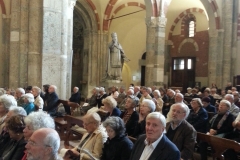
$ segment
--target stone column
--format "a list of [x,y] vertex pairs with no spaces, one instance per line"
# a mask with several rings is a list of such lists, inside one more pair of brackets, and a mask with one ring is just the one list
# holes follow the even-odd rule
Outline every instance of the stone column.
[[146,18],[147,31],[146,44],[146,62],[145,79],[145,86],[151,86],[153,85],[153,81],[154,73],[156,74],[156,70],[154,70],[154,66],[155,62],[154,57],[155,59],[156,39],[156,17],[150,17]]
[[238,0],[236,5],[236,9],[234,10],[238,13],[234,13],[236,14],[235,20],[236,18],[236,22],[235,22],[237,27],[235,28],[237,28],[235,32],[235,33],[237,36],[235,44],[236,42],[236,49],[235,56],[236,54],[235,63],[235,76],[238,75],[240,75],[240,62],[239,64],[240,60],[240,32],[239,34],[240,29],[238,29],[238,25],[240,24],[239,17],[240,19],[240,4],[239,0]]
[[233,1],[223,1],[223,22],[224,35],[223,50],[223,78],[222,85],[224,86],[228,83],[226,82],[231,82],[233,74],[232,76],[231,72],[232,74],[232,68],[231,63],[232,63],[231,59],[232,53],[232,47],[231,49],[232,43],[232,32],[233,20],[232,22],[233,14],[232,12],[233,8]]
[[22,1],[12,1],[11,6],[11,16],[10,37],[10,46],[9,67],[9,86],[12,88],[16,88],[20,86],[23,87],[26,85],[27,79],[27,63],[26,59],[27,55],[28,41],[27,36],[28,38],[28,1],[20,0]]
[[4,87],[8,87],[9,85],[9,61],[10,43],[10,23],[11,21],[10,16],[3,15],[2,20],[2,49],[1,60],[1,64],[0,71],[2,76],[0,84],[0,86]]
[[146,20],[147,22],[147,42],[146,46],[147,50],[146,63],[146,74],[145,78],[146,86],[150,86],[154,85],[161,86],[163,85],[164,77],[164,60],[165,40],[165,28],[167,19],[164,17],[151,17]]
[[35,1],[30,0],[29,3],[29,28],[30,28],[29,31],[28,39],[29,37],[28,46],[29,46],[28,51],[28,58],[27,62],[28,66],[28,85],[35,85],[40,87],[40,89],[42,85],[41,78],[42,78],[41,73],[42,65],[41,61],[42,57],[41,51],[42,47],[41,42],[42,44],[42,29],[43,21],[42,17],[43,11],[42,0],[33,0]]
[[[54,0],[50,1],[48,0],[44,0],[43,5],[43,28],[42,51],[42,84],[54,84],[58,87],[58,91],[59,97],[64,99],[69,98],[69,95],[65,95],[71,90],[70,81],[71,78],[67,72],[69,72],[68,65],[72,64],[67,64],[67,62],[71,62],[68,59],[72,52],[71,46],[71,40],[72,32],[68,32],[68,26],[71,26],[73,15],[68,13],[70,13],[68,9],[73,9],[75,1]],[[69,29],[72,30],[72,28]]]

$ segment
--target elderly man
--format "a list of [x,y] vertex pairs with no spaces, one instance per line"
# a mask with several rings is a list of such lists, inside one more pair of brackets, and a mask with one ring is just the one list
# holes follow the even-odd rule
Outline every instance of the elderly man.
[[170,113],[170,122],[167,123],[166,130],[166,136],[177,146],[181,153],[181,159],[185,160],[190,159],[191,159],[194,151],[195,142],[196,138],[196,132],[192,125],[190,124],[185,120],[188,116],[190,111],[188,107],[185,104],[181,103],[176,103],[171,106]]
[[17,88],[16,91],[15,96],[17,101],[17,105],[23,107],[24,103],[24,99],[23,95],[25,94],[25,90],[22,88]]
[[163,115],[166,117],[167,117],[167,115],[170,109],[171,105],[175,103],[175,95],[176,95],[175,91],[171,90],[173,89],[168,89],[167,91],[167,95],[169,98],[167,103],[164,103],[162,110]]
[[234,104],[234,96],[231,94],[226,94],[224,98],[226,100],[230,102],[231,104],[231,108],[230,106],[229,112],[232,113],[235,118],[237,117],[239,112],[239,108]]
[[27,160],[59,160],[62,158],[58,157],[58,150],[60,146],[60,138],[58,134],[54,129],[48,128],[42,128],[40,129],[35,131],[29,139],[27,145],[26,144],[27,154]]
[[[75,86],[73,89],[73,92],[70,98],[69,99],[70,102],[72,102],[80,104],[80,97],[79,88]],[[71,115],[71,113],[70,106],[66,105],[64,105],[65,112],[69,115]]]
[[145,159],[152,160],[160,160],[158,159],[165,160],[179,160],[180,158],[180,153],[176,146],[163,134],[164,130],[166,126],[166,122],[165,118],[161,113],[157,112],[154,112],[147,115],[146,120],[146,134],[140,136],[136,142],[132,151],[131,155],[130,160],[147,160]]
[[140,92],[140,87],[139,86],[135,86],[134,89],[134,95],[140,99],[142,95]]
[[100,87],[99,90],[99,94],[97,98],[98,108],[102,108],[100,107],[103,106],[102,101],[104,99],[108,96],[106,93],[104,88],[102,87]]
[[56,91],[57,87],[54,85],[50,85],[50,86],[48,90],[49,95],[48,95],[46,100],[46,104],[43,109],[43,110],[48,112],[51,116],[54,116],[56,114],[58,105],[58,94],[57,96]]
[[234,104],[240,108],[240,104],[239,93],[238,91],[235,91],[232,93],[234,97]]

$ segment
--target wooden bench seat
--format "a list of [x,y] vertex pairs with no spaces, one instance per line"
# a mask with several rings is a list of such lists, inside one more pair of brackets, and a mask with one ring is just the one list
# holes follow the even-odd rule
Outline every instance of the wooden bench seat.
[[197,139],[203,142],[205,142],[209,144],[212,148],[215,151],[212,153],[213,159],[219,158],[217,159],[224,160],[224,158],[223,154],[226,150],[231,149],[232,149],[236,152],[240,152],[240,144],[238,142],[231,140],[223,138],[215,137],[217,136],[208,135],[201,133],[198,132],[197,135]]

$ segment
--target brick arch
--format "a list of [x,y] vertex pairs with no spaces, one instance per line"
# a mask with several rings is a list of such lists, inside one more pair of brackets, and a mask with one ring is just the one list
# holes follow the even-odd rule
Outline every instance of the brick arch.
[[2,14],[6,14],[6,10],[5,5],[3,0],[0,0],[0,4],[2,12]]
[[183,40],[180,44],[178,49],[178,53],[180,53],[182,46],[186,43],[192,43],[195,48],[195,51],[199,51],[199,47],[197,43],[194,39],[190,38],[187,38]]
[[211,7],[213,12],[214,12],[215,20],[216,29],[220,29],[220,17],[218,11],[219,13],[217,4],[216,0],[212,0],[210,1],[209,2]]
[[104,13],[103,26],[103,31],[107,31],[109,27],[108,24],[109,26],[109,21],[108,20],[110,17],[112,10],[114,6],[118,0],[109,0],[109,2],[106,8]]
[[203,9],[197,8],[190,8],[186,10],[179,14],[179,16],[177,16],[177,17],[174,21],[174,22],[171,27],[169,33],[168,39],[171,39],[172,38],[172,34],[175,28],[175,27],[180,20],[185,16],[193,12],[197,12],[200,13],[205,14]]
[[[114,10],[112,15],[111,18],[113,18],[113,16],[117,14],[120,10],[126,7],[133,6],[139,7],[143,9],[146,9],[145,5],[141,3],[135,2],[130,2],[123,4],[118,7]],[[110,19],[110,15],[111,15],[112,10],[111,8],[111,12],[108,12],[109,14],[107,17],[106,14],[104,20],[103,25],[103,29],[104,31],[108,31],[110,23],[111,23],[111,20],[107,20]]]
[[189,22],[193,20],[195,22],[194,25],[194,34],[196,31],[196,18],[193,14],[189,13],[191,14],[187,14],[187,15],[183,17],[181,27],[181,35],[184,36],[188,35],[189,23]]
[[92,1],[90,0],[86,0],[89,5],[93,11],[94,11],[96,20],[98,25],[98,30],[100,30],[100,20],[99,15],[97,11],[96,7]]

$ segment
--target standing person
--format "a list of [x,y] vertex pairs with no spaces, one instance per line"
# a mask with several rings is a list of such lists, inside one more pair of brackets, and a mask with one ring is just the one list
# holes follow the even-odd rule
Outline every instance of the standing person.
[[35,109],[37,110],[41,110],[42,111],[44,103],[43,100],[40,95],[41,93],[41,89],[39,87],[35,86],[33,86],[32,89],[32,93],[34,97],[35,100],[34,101]]
[[108,139],[107,140],[104,144],[103,151],[103,153],[101,157],[101,160],[129,160],[133,145],[133,144],[129,138],[125,135],[125,128],[124,123],[120,117],[110,117],[104,121],[103,124],[103,125],[106,129],[108,135]]
[[58,100],[58,94],[57,96],[56,91],[57,87],[54,85],[50,85],[49,89],[48,90],[49,93],[47,97],[46,103],[43,109],[43,110],[47,112],[52,116],[54,116],[56,114],[58,105],[57,106]]
[[147,115],[146,120],[146,134],[140,136],[136,142],[135,143],[133,150],[131,154],[130,160],[180,160],[180,153],[177,147],[165,136],[164,131],[166,126],[166,122],[165,118],[161,113],[157,112],[154,112]]
[[109,51],[108,56],[107,68],[106,70],[107,74],[105,79],[111,79],[118,80],[122,80],[122,69],[124,61],[129,61],[125,55],[121,45],[119,44],[117,36],[117,33],[114,32],[111,34],[112,40],[108,46]]

